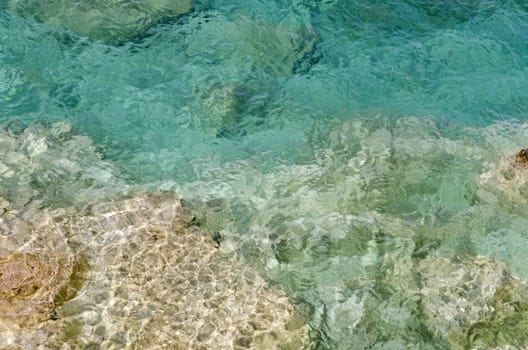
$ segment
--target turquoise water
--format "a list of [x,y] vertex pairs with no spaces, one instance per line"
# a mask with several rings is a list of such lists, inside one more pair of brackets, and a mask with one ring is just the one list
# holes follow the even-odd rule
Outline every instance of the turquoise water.
[[[0,123],[69,121],[78,133],[90,136],[105,159],[113,163],[127,182],[153,189],[175,189],[196,212],[200,223],[219,239],[224,254],[239,256],[297,302],[309,314],[312,337],[318,349],[481,348],[528,345],[528,337],[509,323],[483,321],[476,327],[498,336],[456,335],[455,326],[431,323],[424,286],[435,257],[469,259],[481,254],[503,263],[521,280],[528,283],[528,271],[522,262],[528,243],[527,198],[521,187],[508,187],[508,181],[494,178],[502,161],[527,145],[528,87],[528,5],[523,1],[446,1],[437,4],[427,1],[270,0],[237,2],[216,0],[195,3],[191,12],[176,18],[159,19],[129,40],[92,40],[56,23],[26,16],[40,9],[35,5],[21,15],[4,1],[0,16]],[[524,318],[526,304],[513,314]]]

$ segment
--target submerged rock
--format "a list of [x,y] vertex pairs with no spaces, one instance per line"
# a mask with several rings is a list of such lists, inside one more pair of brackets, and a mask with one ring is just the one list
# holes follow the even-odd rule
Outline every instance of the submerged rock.
[[265,115],[265,109],[270,99],[270,94],[264,88],[263,91],[240,84],[224,84],[217,82],[211,82],[206,79],[203,84],[199,84],[193,92],[197,102],[193,104],[193,111],[198,117],[199,126],[204,135],[213,135],[218,137],[244,134],[252,131],[251,125],[255,126],[263,122]]
[[528,166],[528,149],[521,149],[514,157],[514,161],[518,163],[523,165]]
[[[56,319],[44,323],[34,332],[0,332],[0,347],[16,345],[51,347],[66,343],[76,348],[98,343],[102,348],[183,349],[300,349],[308,344],[307,325],[283,293],[270,288],[255,271],[227,258],[218,255],[215,243],[205,232],[192,225],[193,215],[183,207],[175,194],[166,192],[140,195],[120,202],[103,202],[94,205],[83,214],[49,220],[34,230],[35,224],[11,224],[12,234],[3,238],[2,246],[19,244],[28,239],[27,232],[33,232],[32,242],[42,240],[46,237],[63,237],[63,242],[74,251],[83,251],[90,267],[90,276],[78,296],[57,309]],[[53,270],[45,266],[42,271]],[[58,277],[65,272],[57,272]]]
[[187,45],[185,51],[187,55],[206,62],[216,62],[221,59],[228,72],[236,69],[237,73],[247,75],[262,71],[275,76],[284,76],[292,73],[297,63],[304,57],[313,51],[319,39],[315,31],[310,25],[297,21],[285,20],[276,24],[248,17],[241,17],[229,21],[218,13],[207,13],[207,18],[196,18],[192,24],[197,27],[187,37]]
[[[337,348],[370,348],[369,344],[375,343],[377,349],[409,348],[438,349],[490,349],[496,347],[508,349],[521,349],[528,344],[528,335],[525,331],[528,326],[528,287],[514,276],[505,264],[483,256],[470,256],[449,258],[436,251],[425,258],[413,256],[417,244],[411,240],[397,239],[397,243],[392,238],[381,244],[380,251],[387,250],[380,258],[381,263],[376,268],[378,278],[371,288],[362,305],[368,312],[364,313],[355,328],[352,346]],[[390,345],[395,341],[401,341],[399,346]]]
[[[239,16],[231,20],[214,11],[209,11],[202,16],[193,17],[188,24],[188,32],[185,38],[184,53],[196,62],[200,62],[212,72],[208,76],[193,81],[193,101],[191,108],[199,127],[206,136],[227,136],[254,132],[263,122],[273,95],[279,90],[274,80],[294,73],[299,64],[314,52],[319,39],[314,29],[307,21],[296,18],[283,18],[279,21],[267,20],[251,16]],[[281,18],[280,10],[276,15]]]
[[11,0],[9,7],[15,12],[25,17],[33,18],[39,21],[63,27],[70,30],[79,35],[88,37],[93,40],[101,40],[113,43],[119,43],[138,36],[145,32],[150,26],[165,19],[174,18],[191,11],[193,0],[144,0],[140,1],[122,0],[97,0],[93,1],[59,0],[44,1],[40,0]]
[[[495,290],[512,285],[511,292],[525,295],[525,286],[512,277],[504,265],[487,258],[468,257],[461,261],[449,259],[457,255],[477,255],[475,243],[496,226],[511,227],[511,220],[499,219],[494,205],[481,206],[474,196],[479,184],[473,183],[485,159],[492,159],[512,143],[527,139],[516,133],[519,128],[502,128],[498,136],[488,129],[474,131],[480,138],[458,138],[456,133],[442,133],[444,126],[424,118],[402,118],[394,122],[355,121],[317,124],[308,136],[314,155],[312,163],[278,166],[269,171],[259,171],[257,162],[241,161],[216,168],[214,174],[204,180],[166,185],[189,199],[195,198],[202,213],[202,223],[223,238],[221,249],[241,254],[256,267],[314,308],[311,323],[315,333],[320,333],[321,349],[414,348],[431,349],[457,347],[463,340],[456,334],[466,334],[468,327],[502,337],[500,341],[479,336],[488,347],[504,344],[522,344],[523,338],[507,332],[520,329],[508,324],[501,328],[493,321],[491,308],[505,308],[508,304],[497,295],[488,293],[486,277],[495,283]],[[528,318],[528,313],[509,310],[502,319],[507,323],[514,319],[522,326]],[[457,290],[471,290],[459,300],[442,300],[443,296],[455,297]],[[507,250],[522,263],[524,256],[520,247],[517,251]],[[525,232],[526,223],[522,221],[511,231],[519,233]],[[444,275],[448,283],[445,291],[434,289],[441,284]],[[443,255],[435,268],[433,254]],[[442,266],[453,274],[441,274]],[[477,340],[466,340],[475,346],[479,344]],[[467,307],[467,314],[456,307]],[[482,143],[482,135],[491,135]],[[448,315],[451,310],[460,314]]]
[[526,215],[528,214],[527,206],[528,202],[528,150],[524,149],[510,157],[504,157],[495,163],[487,164],[488,170],[481,174],[479,180],[477,195],[481,202],[497,207],[509,212]]
[[442,257],[432,256],[420,262],[417,269],[421,283],[421,303],[426,323],[435,334],[447,337],[452,349],[486,349],[497,346],[522,346],[528,344],[528,336],[526,332],[528,328],[528,291],[525,285],[510,274],[505,265],[485,257],[479,257],[454,260]]
[[86,136],[75,134],[70,124],[65,122],[57,122],[46,127],[42,124],[34,124],[27,127],[22,126],[13,131],[11,127],[0,128],[0,196],[10,203],[10,209],[18,209],[31,205],[36,207],[43,206],[49,207],[85,205],[97,201],[110,194],[124,191],[127,187],[112,164],[102,160],[100,155],[92,141]]
[[75,296],[82,283],[82,261],[67,257],[56,256],[51,257],[25,253],[18,253],[0,259],[0,321],[7,324],[22,327],[34,326],[40,322],[53,318],[56,307]]
[[217,134],[223,129],[235,128],[240,121],[240,113],[243,112],[245,103],[250,97],[250,91],[242,87],[238,87],[234,85],[226,85],[214,84],[206,91],[202,91],[203,87],[199,87],[195,92],[198,101],[196,109],[196,113],[200,116],[200,127],[206,134],[211,133]]

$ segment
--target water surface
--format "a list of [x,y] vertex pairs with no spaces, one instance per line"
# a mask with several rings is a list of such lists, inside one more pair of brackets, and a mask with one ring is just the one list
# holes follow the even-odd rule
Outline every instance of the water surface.
[[[119,43],[86,38],[60,26],[24,17],[7,8],[0,11],[0,122],[7,123],[15,118],[22,123],[69,121],[77,132],[89,136],[105,159],[113,163],[128,183],[152,189],[175,189],[196,212],[201,224],[220,240],[223,253],[241,257],[308,311],[313,338],[319,349],[480,348],[527,345],[527,337],[510,324],[493,323],[483,310],[479,331],[456,331],[477,322],[437,324],[431,320],[425,287],[442,281],[427,277],[437,262],[446,260],[445,271],[459,266],[471,275],[475,257],[482,254],[505,264],[514,275],[526,282],[528,273],[522,261],[528,241],[525,194],[514,195],[481,177],[496,163],[526,146],[528,99],[528,6],[522,1],[446,1],[435,5],[428,1],[289,0],[231,2],[218,0],[195,3],[192,13],[156,22],[145,32]],[[524,319],[524,305],[512,314]]]

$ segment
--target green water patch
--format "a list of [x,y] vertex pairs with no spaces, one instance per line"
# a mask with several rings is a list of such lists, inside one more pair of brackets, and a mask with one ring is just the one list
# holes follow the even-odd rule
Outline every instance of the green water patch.
[[[334,114],[336,107],[355,110],[377,109],[392,112],[398,111],[404,114],[429,113],[445,115],[464,124],[485,124],[502,117],[522,118],[526,107],[521,96],[526,85],[525,43],[526,39],[525,20],[526,12],[513,2],[490,2],[486,1],[462,2],[455,1],[449,6],[439,6],[416,2],[401,2],[332,1],[328,2],[316,2],[312,11],[314,27],[318,29],[322,42],[319,48],[321,57],[316,68],[312,72],[311,81],[301,80],[297,95],[307,103],[318,101],[317,96],[329,98],[332,103],[316,105],[321,109]],[[328,94],[328,86],[340,87],[334,94]],[[459,19],[458,12],[467,14]],[[428,14],[437,10],[444,13]]]

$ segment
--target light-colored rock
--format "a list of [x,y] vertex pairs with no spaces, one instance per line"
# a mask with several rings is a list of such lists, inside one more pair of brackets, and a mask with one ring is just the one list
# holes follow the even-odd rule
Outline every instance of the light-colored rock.
[[82,274],[83,268],[82,259],[76,261],[72,258],[59,256],[49,257],[25,253],[16,253],[0,259],[0,328],[15,326],[20,327],[30,327],[54,317],[55,308],[73,297],[82,285]]
[[253,270],[218,254],[215,243],[205,232],[192,225],[193,215],[181,206],[178,197],[172,193],[140,194],[121,202],[104,202],[93,205],[85,214],[53,219],[35,229],[35,224],[11,225],[11,235],[2,237],[1,246],[15,246],[26,242],[27,250],[49,237],[62,237],[72,251],[82,251],[90,267],[89,276],[82,290],[75,298],[58,308],[56,319],[42,323],[39,328],[30,332],[0,331],[0,347],[19,346],[33,347],[39,344],[49,348],[65,342],[75,348],[98,344],[103,348],[146,349],[300,349],[308,345],[307,325],[283,292],[274,290]]
[[46,127],[41,124],[34,124],[14,132],[7,128],[0,127],[0,190],[0,196],[9,202],[12,209],[30,206],[64,207],[89,204],[95,202],[111,194],[125,191],[127,186],[111,163],[102,160],[100,155],[92,141],[86,136],[75,134],[70,124],[65,122],[58,122]]
[[485,257],[468,258],[456,260],[438,256],[431,256],[419,262],[417,270],[420,277],[421,287],[419,292],[421,296],[421,303],[426,323],[435,335],[447,337],[452,349],[487,349],[491,347],[508,345],[523,346],[528,343],[528,335],[526,331],[528,327],[528,291],[525,285],[511,275],[505,265]]
[[119,43],[143,34],[150,26],[165,19],[175,18],[192,10],[192,0],[145,0],[141,1],[121,0],[101,0],[89,1],[67,0],[10,0],[10,9],[25,17],[33,18],[39,21],[63,27],[70,30],[79,35],[88,37],[94,40],[102,40],[113,43]]
[[488,169],[480,175],[479,184],[477,195],[481,201],[493,206],[510,212],[524,215],[528,214],[528,162],[526,150],[523,150],[511,156],[504,157],[495,163],[491,163],[487,164]]

